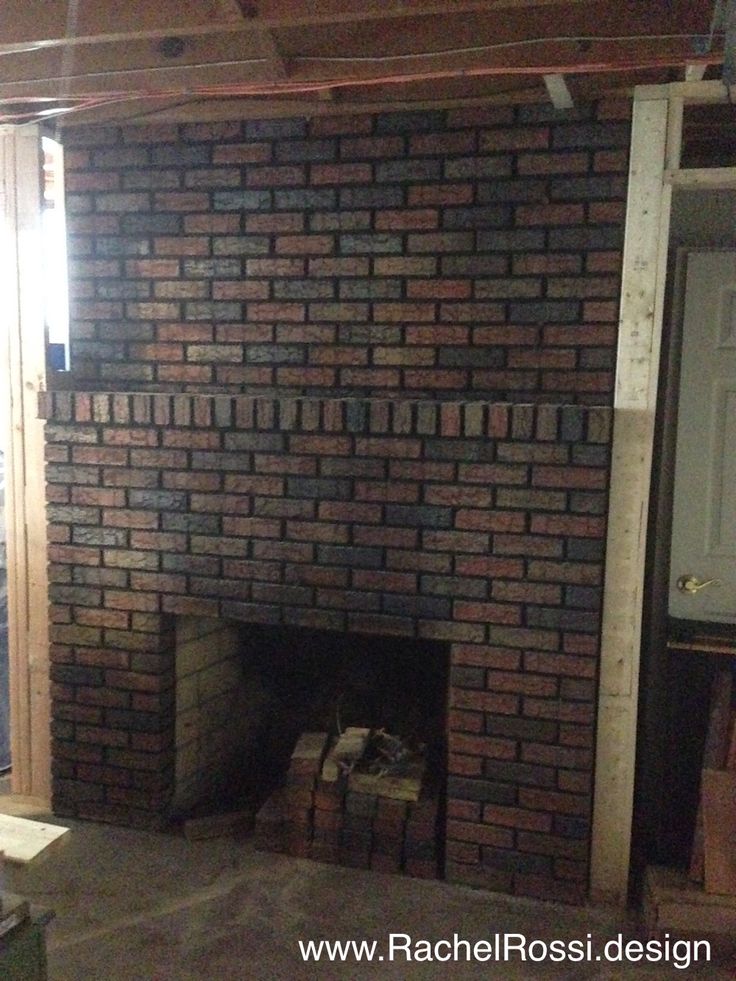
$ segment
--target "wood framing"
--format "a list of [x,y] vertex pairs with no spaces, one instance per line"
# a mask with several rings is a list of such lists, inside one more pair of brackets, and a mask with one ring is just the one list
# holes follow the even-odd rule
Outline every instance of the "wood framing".
[[680,169],[683,111],[687,104],[725,102],[729,95],[721,82],[695,82],[640,87],[635,90],[630,172],[622,280],[611,487],[604,596],[590,892],[595,899],[625,904],[627,899],[635,773],[639,676],[650,490],[672,187],[681,186],[718,189],[736,187],[736,168]]
[[39,129],[35,126],[0,130],[0,163],[2,206],[2,262],[4,273],[4,308],[7,331],[2,349],[6,384],[2,388],[6,485],[5,498],[7,546],[12,778],[13,793],[50,800],[50,719],[47,561],[46,556],[46,517],[42,491],[44,479],[44,424],[38,417],[38,392],[45,387],[45,361],[41,227],[41,170]]

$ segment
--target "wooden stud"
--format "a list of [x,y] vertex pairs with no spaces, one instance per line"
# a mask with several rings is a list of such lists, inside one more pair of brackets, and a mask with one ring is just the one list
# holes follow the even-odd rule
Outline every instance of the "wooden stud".
[[697,168],[675,169],[666,171],[664,175],[664,183],[677,187],[696,189],[731,189],[736,188],[736,167],[714,167],[712,168]]
[[48,599],[45,503],[40,489],[44,486],[44,423],[38,419],[38,393],[45,388],[45,358],[43,296],[38,284],[43,281],[41,238],[40,135],[38,126],[0,132],[0,152],[3,202],[2,251],[5,270],[4,303],[7,342],[1,354],[7,384],[1,388],[5,421],[6,481],[5,509],[7,532],[8,603],[11,715],[12,792],[48,800],[50,796],[50,725]]
[[594,897],[624,905],[627,897],[635,764],[639,666],[647,526],[662,321],[671,189],[663,185],[668,113],[668,99],[638,99],[634,103],[630,173],[623,266],[619,342],[614,405],[615,415],[603,615],[591,872],[591,891]]

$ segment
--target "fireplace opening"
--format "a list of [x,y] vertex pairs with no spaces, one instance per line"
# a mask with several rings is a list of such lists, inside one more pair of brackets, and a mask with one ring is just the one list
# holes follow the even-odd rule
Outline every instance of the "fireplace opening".
[[398,637],[344,633],[184,617],[177,624],[177,736],[175,816],[184,818],[253,810],[258,847],[344,864],[436,877],[442,864],[446,746],[449,649],[445,644]]

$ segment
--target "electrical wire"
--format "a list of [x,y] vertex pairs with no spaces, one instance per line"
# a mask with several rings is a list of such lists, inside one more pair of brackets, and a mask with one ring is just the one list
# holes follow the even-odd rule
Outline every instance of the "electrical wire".
[[[635,41],[692,40],[693,34],[675,33],[671,34],[659,34],[604,36],[591,35],[585,36],[561,35],[522,39],[483,45],[390,55],[370,56],[325,56],[313,55],[288,58],[294,62],[378,63],[452,55],[482,53],[497,50],[534,46],[542,44],[567,43],[585,44],[598,42],[605,43],[614,43]],[[712,41],[714,32],[709,35]]]
[[[226,83],[215,85],[153,90],[149,88],[90,93],[83,96],[59,96],[57,101],[74,103],[57,109],[59,114],[76,112],[127,101],[204,98],[216,98],[307,94],[348,87],[353,88],[414,83],[459,78],[557,73],[564,74],[587,74],[605,72],[619,72],[659,67],[672,67],[682,63],[683,55],[671,54],[632,57],[625,60],[572,61],[566,64],[544,65],[504,65],[450,68],[363,77],[336,77],[311,81],[281,81]],[[598,41],[605,43],[646,40],[677,40],[690,39],[692,35],[670,34],[588,38],[562,36],[554,38],[542,38],[433,52],[369,58],[303,56],[290,61],[383,62],[418,57],[433,57],[451,54],[475,53],[530,44]],[[187,70],[194,68],[230,67],[269,61],[262,58],[188,65],[174,65],[151,69],[124,69],[75,75],[52,80],[46,79],[26,80],[28,85],[51,81],[60,82],[172,69]],[[0,110],[0,122],[27,120],[30,116],[29,112],[3,114]],[[33,100],[18,96],[0,99],[0,104],[27,103]],[[718,60],[712,54],[709,60]]]

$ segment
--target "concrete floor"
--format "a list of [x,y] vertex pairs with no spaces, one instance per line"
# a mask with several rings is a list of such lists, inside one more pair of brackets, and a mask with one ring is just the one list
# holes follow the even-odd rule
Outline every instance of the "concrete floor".
[[[385,952],[388,933],[408,933],[416,940],[452,937],[453,932],[474,942],[502,932],[525,933],[529,939],[584,938],[589,931],[600,944],[620,931],[635,937],[634,927],[609,910],[573,908],[497,896],[465,888],[346,869],[256,852],[249,841],[229,838],[199,842],[93,824],[50,819],[73,828],[63,847],[10,883],[12,889],[57,914],[47,930],[50,981],[237,981],[241,979],[317,979],[412,978],[595,979],[688,977],[734,979],[734,959],[678,971],[657,965],[577,964],[503,964],[383,963],[305,964],[299,954],[298,939],[377,939]],[[6,796],[1,810],[42,818],[42,813],[32,814]]]

